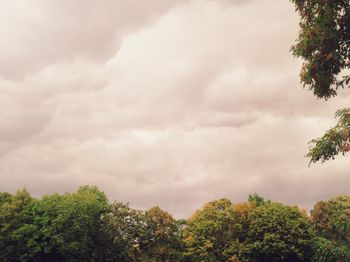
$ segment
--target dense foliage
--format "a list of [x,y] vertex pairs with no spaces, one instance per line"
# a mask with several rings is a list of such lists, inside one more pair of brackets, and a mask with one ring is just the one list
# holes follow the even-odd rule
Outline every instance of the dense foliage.
[[[350,69],[350,0],[334,0],[330,1],[320,0],[290,0],[295,4],[296,10],[300,16],[300,28],[299,37],[296,43],[292,48],[293,54],[298,57],[301,57],[304,61],[300,75],[300,78],[303,85],[311,89],[317,98],[323,98],[327,99],[337,95],[337,89],[342,88],[349,87],[350,81],[349,69]],[[350,130],[350,121],[349,114],[350,108],[337,111],[336,115],[340,120],[337,126],[329,130],[320,138],[312,140],[310,149],[307,155],[311,159],[310,163],[319,161],[323,162],[330,159],[334,159],[335,155],[347,153],[350,149],[350,142],[348,134]]]
[[250,195],[248,201],[241,203],[233,203],[228,199],[215,200],[206,204],[186,220],[177,220],[157,206],[145,211],[132,209],[128,204],[117,202],[109,203],[104,193],[95,187],[85,186],[72,193],[47,195],[40,198],[34,198],[24,189],[18,191],[14,194],[0,193],[0,261],[140,261],[169,262],[210,261],[214,262],[225,261],[237,262],[292,261],[318,261],[323,262],[340,261],[350,261],[350,196],[340,196],[316,203],[310,215],[296,207],[270,201],[256,194]]
[[319,237],[314,242],[313,246],[314,250],[314,261],[350,261],[350,196],[340,196],[329,199],[328,201],[321,201],[317,203],[311,213],[311,218]]
[[312,89],[314,93],[317,97],[326,99],[336,95],[338,87],[344,87],[348,85],[350,80],[350,75],[341,75],[341,73],[350,68],[350,0],[334,0],[330,1],[320,0],[292,0],[296,7],[296,9],[300,16],[300,28],[299,37],[297,43],[293,46],[292,50],[295,55],[304,59],[304,63],[300,74],[302,83]]
[[306,214],[298,209],[297,207],[286,206],[279,203],[270,202],[260,206],[251,211],[248,218],[247,243],[249,261],[263,262],[286,261],[307,261],[309,257],[311,240],[313,236],[312,226]]

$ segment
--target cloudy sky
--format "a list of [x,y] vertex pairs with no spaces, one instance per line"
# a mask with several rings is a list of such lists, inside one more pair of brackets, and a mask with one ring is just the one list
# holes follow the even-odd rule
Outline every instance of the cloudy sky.
[[316,100],[310,91],[301,88],[298,77],[301,61],[292,57],[289,50],[298,33],[298,18],[290,1],[275,0],[107,0],[103,1],[85,0],[1,0],[0,5],[0,191],[13,192],[24,186],[35,196],[57,192],[61,193],[76,190],[81,184],[97,185],[111,199],[130,203],[133,207],[145,209],[157,205],[178,217],[186,217],[207,201],[227,196],[235,202],[246,200],[248,194],[255,192],[274,200],[309,208],[318,200],[337,194],[350,193],[349,159],[345,156],[324,164],[308,166],[307,142],[335,123],[333,116],[336,109],[350,105],[349,92],[343,91],[341,95],[329,101]]

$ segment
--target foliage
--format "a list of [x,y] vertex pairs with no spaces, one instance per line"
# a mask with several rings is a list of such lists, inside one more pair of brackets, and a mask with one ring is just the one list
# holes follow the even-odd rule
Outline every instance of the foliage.
[[313,255],[311,261],[314,262],[346,262],[350,261],[350,253],[349,246],[343,243],[341,243],[329,240],[325,238],[319,237],[318,237],[313,240],[312,249],[312,253]]
[[335,156],[339,154],[346,155],[344,154],[350,150],[350,140],[349,136],[350,128],[350,108],[344,109],[336,111],[336,117],[339,117],[339,121],[336,126],[328,130],[323,137],[311,140],[310,143],[313,144],[310,148],[309,152],[306,156],[311,158],[310,163],[319,161],[324,162],[330,159],[335,159]]
[[86,186],[73,193],[47,195],[38,199],[32,198],[25,189],[18,191],[14,194],[0,193],[0,261],[8,262],[13,261],[96,261],[175,262],[218,261],[243,262],[287,261],[340,262],[350,261],[350,196],[338,196],[315,204],[310,216],[296,207],[288,206],[266,200],[257,194],[250,195],[247,202],[233,204],[229,199],[220,199],[207,203],[187,220],[175,220],[172,215],[157,207],[144,211],[132,209],[128,204],[117,202],[109,204],[105,195],[95,187]]
[[235,226],[235,234],[240,243],[246,241],[247,235],[248,229],[249,231],[249,216],[254,209],[255,209],[257,205],[255,201],[251,201],[251,199],[249,196],[249,201],[244,203],[242,203],[234,204],[234,208]]
[[104,194],[94,187],[81,187],[78,192],[61,196],[55,195],[45,197],[40,201],[36,207],[38,214],[47,218],[38,220],[40,228],[46,227],[49,232],[52,243],[59,254],[64,258],[68,258],[72,261],[77,261],[86,260],[92,255],[94,248],[94,240],[100,226],[100,218],[106,210],[108,202]]
[[185,256],[191,260],[189,261],[227,261],[232,256],[235,251],[232,247],[234,240],[235,222],[234,217],[234,209],[230,200],[226,199],[222,199],[210,202],[201,209],[195,212],[188,221],[184,234],[185,252]]
[[248,197],[248,201],[251,202],[255,202],[256,206],[259,206],[265,204],[267,202],[269,202],[269,200],[265,201],[267,200],[263,199],[265,198],[257,194],[250,194]]
[[141,258],[140,244],[142,236],[144,233],[144,214],[140,211],[131,209],[128,204],[116,202],[111,204],[107,213],[102,217],[102,226],[100,230],[99,239],[98,243],[99,243],[95,256],[99,258],[102,261],[142,261]]
[[315,239],[313,244],[314,254],[313,261],[350,261],[350,196],[340,196],[329,199],[328,201],[321,201],[316,204],[311,212],[311,218],[319,236],[319,237]]
[[64,260],[77,261],[86,260],[92,256],[95,240],[101,217],[107,205],[107,199],[103,193],[99,191],[94,187],[81,187],[76,193],[61,195],[56,194],[49,196],[45,196],[40,200],[33,200],[26,190],[19,191],[12,197],[10,202],[2,205],[1,220],[1,261],[60,261]]
[[271,262],[276,261],[307,261],[308,257],[307,256],[310,251],[310,246],[313,232],[311,224],[306,214],[302,212],[296,207],[286,206],[279,203],[270,202],[253,209],[249,215],[248,220],[247,244],[248,250],[246,256],[249,261],[258,261],[260,262],[267,261]]
[[0,219],[0,261],[14,261],[21,257],[23,251],[26,251],[24,246],[22,246],[20,241],[17,237],[16,233],[20,230],[21,226],[27,222],[23,214],[26,208],[30,205],[33,200],[29,193],[24,189],[17,191],[14,195],[10,195],[6,193],[1,194]]
[[12,196],[10,196],[12,195],[6,192],[0,192],[0,207],[4,204],[9,202],[10,201],[11,201]]
[[[309,87],[317,98],[323,98],[327,99],[337,95],[337,89],[342,88],[349,87],[350,81],[350,75],[346,75],[349,71],[350,67],[350,0],[335,0],[331,1],[317,0],[290,0],[295,4],[296,10],[300,16],[300,32],[296,44],[292,47],[292,51],[295,56],[303,58],[304,61],[300,75],[300,79],[304,86]],[[310,141],[311,146],[307,155],[311,159],[309,163],[314,163],[318,161],[324,162],[335,157],[337,154],[344,154],[350,150],[348,134],[349,130],[349,116],[350,108],[337,111],[336,116],[340,118],[339,123],[333,128],[327,131],[324,136]]]
[[126,204],[116,202],[111,205],[109,210],[102,219],[103,223],[98,241],[101,245],[98,249],[96,255],[100,260],[105,261],[176,261],[180,259],[180,239],[179,228],[175,219],[168,213],[162,210],[158,207],[154,207],[145,212],[132,209]]
[[327,99],[337,94],[336,88],[348,86],[350,80],[349,75],[339,79],[339,74],[350,67],[350,2],[347,0],[335,0],[331,1],[317,0],[292,0],[300,17],[300,28],[299,37],[296,44],[292,47],[293,55],[304,58],[304,62],[300,76],[303,84],[313,90],[315,96]]
[[153,207],[145,212],[145,234],[142,240],[142,245],[141,247],[143,251],[147,256],[150,261],[160,262],[171,261],[179,261],[181,255],[179,251],[180,249],[181,241],[180,237],[179,230],[176,220],[168,213],[162,210],[158,207]]
[[311,218],[319,234],[327,237],[333,240],[345,241],[350,244],[350,196],[338,196],[325,201],[320,201],[316,203],[311,213]]

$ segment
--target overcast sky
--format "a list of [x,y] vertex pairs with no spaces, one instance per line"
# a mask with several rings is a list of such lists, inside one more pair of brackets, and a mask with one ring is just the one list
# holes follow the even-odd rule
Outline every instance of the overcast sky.
[[315,99],[310,91],[303,89],[299,82],[300,60],[293,58],[289,50],[298,34],[298,18],[289,0],[127,0],[49,0],[1,0],[0,5],[0,191],[14,192],[24,186],[36,197],[46,194],[75,191],[81,184],[97,185],[112,200],[130,202],[132,207],[145,209],[157,205],[178,217],[186,217],[209,200],[227,197],[236,202],[246,200],[249,193],[258,193],[270,199],[309,208],[317,201],[336,194],[350,193],[349,157],[340,157],[336,160],[308,167],[307,142],[335,124],[334,111],[350,104],[349,92],[344,89],[338,97],[326,102]]

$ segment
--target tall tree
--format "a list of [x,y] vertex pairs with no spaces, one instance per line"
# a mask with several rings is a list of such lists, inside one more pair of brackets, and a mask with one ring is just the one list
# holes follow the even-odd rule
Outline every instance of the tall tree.
[[208,203],[201,209],[195,212],[188,221],[184,232],[185,256],[191,261],[228,261],[231,257],[235,256],[238,251],[234,247],[239,247],[236,245],[235,230],[235,217],[234,208],[230,200],[226,199],[220,199]]
[[144,212],[130,208],[128,204],[124,204],[119,202],[115,202],[109,206],[109,211],[102,217],[102,226],[98,235],[98,243],[96,247],[95,255],[98,259],[98,261],[123,261],[128,262],[145,260],[145,256],[142,254],[140,246],[145,234],[145,221]]
[[[303,58],[304,61],[300,75],[300,78],[303,85],[311,89],[317,98],[321,98],[328,99],[337,95],[337,89],[348,87],[350,82],[350,75],[347,74],[350,67],[350,0],[334,0],[330,1],[318,0],[290,0],[295,4],[296,10],[300,16],[300,32],[296,44],[292,47],[292,51],[295,56]],[[339,123],[333,128],[327,131],[323,137],[310,141],[312,145],[307,156],[311,158],[310,163],[319,161],[323,162],[333,158],[340,153],[344,154],[350,150],[350,142],[348,134],[350,130],[350,118],[349,109],[345,109],[337,112],[335,116],[340,117]]]
[[314,261],[337,261],[341,262],[350,261],[350,196],[338,196],[325,201],[318,201],[311,212],[311,218],[319,236],[314,240],[313,247],[313,255]]
[[[18,237],[19,232],[25,223],[27,223],[27,219],[25,215],[25,211],[27,207],[31,204],[33,200],[29,193],[28,193],[26,189],[18,190],[14,195],[12,195],[5,193],[1,193],[0,214],[0,261],[17,261],[25,257],[21,257],[26,254],[26,246],[23,246],[20,239]],[[25,236],[29,235],[27,231],[22,230],[22,232]]]
[[111,205],[109,211],[103,216],[103,225],[100,232],[96,256],[101,261],[158,261],[179,261],[181,257],[180,246],[181,242],[179,228],[177,221],[168,213],[162,210],[158,207],[153,207],[145,212],[132,209],[126,204],[116,202]]
[[158,207],[153,207],[145,212],[145,233],[141,248],[142,248],[144,253],[145,253],[150,261],[159,262],[174,261],[179,261],[181,257],[180,248],[181,243],[178,225],[175,219],[168,213],[162,210]]
[[17,245],[16,249],[18,253],[14,261],[87,261],[93,257],[98,232],[101,225],[101,217],[104,213],[107,207],[107,199],[104,194],[95,187],[83,186],[77,192],[60,195],[56,194],[45,196],[41,199],[37,200],[32,200],[23,210],[19,215],[22,220],[21,225],[14,230],[11,235],[16,241]]
[[105,213],[108,204],[107,199],[104,193],[100,191],[95,187],[84,186],[79,188],[77,192],[70,194],[66,194],[52,203],[50,199],[45,200],[41,206],[43,212],[48,216],[50,228],[53,232],[54,242],[57,247],[60,254],[71,261],[87,261],[93,254],[95,242],[101,223],[101,217]]
[[246,246],[247,247],[245,256],[249,262],[261,262],[288,261],[292,262],[303,261],[308,261],[309,257],[311,241],[313,234],[312,227],[307,215],[296,207],[288,206],[273,202],[268,202],[253,209],[248,216],[248,222]]
[[269,200],[265,200],[265,198],[257,194],[250,194],[248,197],[248,202],[254,202],[256,206],[260,206],[266,203],[266,202],[270,202]]

